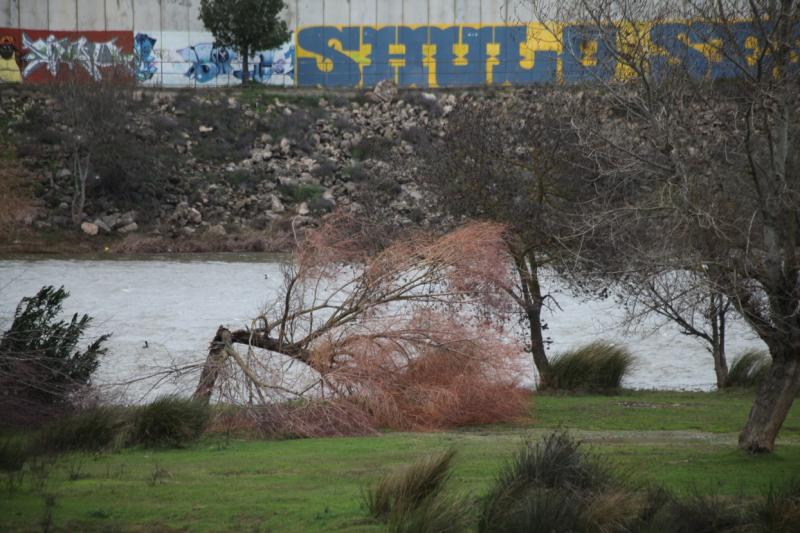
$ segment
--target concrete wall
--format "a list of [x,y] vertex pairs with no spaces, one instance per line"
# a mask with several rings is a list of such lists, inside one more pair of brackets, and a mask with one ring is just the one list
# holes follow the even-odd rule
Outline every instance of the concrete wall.
[[[490,84],[527,84],[559,81],[578,82],[624,74],[592,29],[581,25],[560,24],[555,35],[535,22],[529,0],[287,0],[283,16],[293,32],[292,39],[277,50],[259,51],[251,58],[251,77],[261,83],[285,85],[370,86],[387,79],[406,86],[432,87]],[[234,50],[214,47],[213,37],[198,19],[200,0],[0,0],[0,43],[0,81],[46,83],[74,64],[95,78],[101,78],[105,69],[124,61],[131,65],[141,84],[176,86],[224,85],[241,83],[241,59]],[[660,51],[654,58],[654,69],[677,58],[689,62],[693,76],[727,76],[735,72],[703,42],[687,42],[688,25],[677,23],[654,25],[649,38]],[[739,23],[735,34],[740,46],[755,35],[746,23]],[[730,32],[719,30],[719,39],[729,38]]]

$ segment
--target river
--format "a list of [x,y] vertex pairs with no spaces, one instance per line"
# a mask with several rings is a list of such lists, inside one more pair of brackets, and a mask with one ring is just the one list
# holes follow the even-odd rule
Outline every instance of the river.
[[[71,295],[65,302],[65,313],[87,313],[95,318],[89,334],[114,333],[108,343],[109,351],[95,377],[96,384],[109,386],[143,376],[165,367],[203,360],[210,340],[219,325],[238,327],[245,325],[274,297],[281,280],[281,256],[261,254],[127,257],[110,259],[24,257],[0,260],[0,329],[6,330],[16,305],[22,297],[33,295],[44,285],[64,285]],[[546,333],[553,341],[549,351],[553,354],[600,338],[625,344],[637,358],[634,369],[623,383],[629,388],[709,390],[715,386],[712,359],[700,342],[680,334],[673,325],[627,333],[620,323],[625,312],[611,299],[586,301],[559,290],[556,280],[547,280],[560,306],[545,313],[549,328]],[[146,396],[167,392],[185,392],[193,386],[196,376],[191,375],[151,390],[151,383],[143,380],[125,388],[126,399],[139,402]],[[728,334],[728,354],[733,356],[745,349],[765,347],[741,322],[731,324]]]

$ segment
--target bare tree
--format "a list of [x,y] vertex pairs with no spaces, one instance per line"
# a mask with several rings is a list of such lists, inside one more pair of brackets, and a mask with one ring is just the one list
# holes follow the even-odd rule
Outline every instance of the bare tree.
[[701,340],[712,357],[718,390],[728,386],[728,367],[726,353],[726,335],[728,323],[734,318],[735,311],[729,298],[716,288],[707,286],[705,276],[689,271],[669,271],[660,273],[650,272],[643,275],[629,275],[617,284],[620,299],[626,310],[626,323],[629,327],[642,328],[652,327],[651,318],[655,315],[678,327],[682,334]]
[[93,189],[111,193],[120,198],[128,197],[141,182],[145,181],[158,166],[155,147],[140,147],[137,139],[131,132],[130,123],[132,119],[129,113],[135,104],[135,81],[127,64],[122,61],[111,67],[104,68],[100,79],[95,79],[77,70],[64,69],[50,89],[59,119],[68,129],[63,136],[65,153],[72,171],[72,221],[77,225],[83,221],[89,192]]
[[[564,56],[574,68],[569,81],[586,81],[593,85],[582,95],[588,112],[573,116],[573,125],[600,172],[594,184],[604,197],[590,227],[617,256],[617,271],[692,270],[705,275],[708,285],[726,297],[768,347],[772,358],[771,370],[759,389],[738,444],[750,452],[770,452],[800,386],[800,264],[798,257],[800,214],[800,167],[797,154],[800,99],[798,44],[800,33],[800,1],[786,0],[652,2],[577,0],[556,5],[534,1],[542,22],[554,33],[564,37]],[[581,25],[563,26],[567,20],[582,20]]]
[[425,164],[419,172],[420,182],[437,196],[436,205],[456,222],[471,219],[495,220],[507,226],[504,252],[514,266],[517,279],[507,290],[524,321],[529,334],[528,347],[540,376],[549,369],[542,313],[551,296],[542,287],[543,273],[561,271],[575,256],[565,253],[572,232],[565,212],[581,201],[583,171],[576,160],[564,156],[576,154],[567,148],[576,141],[561,100],[549,90],[532,90],[528,94],[514,93],[500,94],[492,98],[466,98],[448,118],[444,136],[423,151]]

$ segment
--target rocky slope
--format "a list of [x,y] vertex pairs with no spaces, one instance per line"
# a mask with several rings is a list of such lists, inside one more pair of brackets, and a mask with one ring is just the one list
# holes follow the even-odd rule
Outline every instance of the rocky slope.
[[82,231],[87,237],[120,236],[148,251],[178,247],[181,241],[226,243],[251,241],[240,236],[262,236],[260,248],[284,248],[280,236],[289,235],[336,209],[368,213],[396,226],[429,223],[435,211],[414,182],[414,159],[443,129],[448,115],[466,94],[400,92],[386,83],[370,92],[357,93],[272,91],[263,89],[189,91],[135,91],[120,97],[118,111],[103,124],[118,124],[94,150],[83,213],[72,217],[75,180],[72,151],[80,134],[58,89],[8,88],[1,91],[0,125],[13,143],[16,156],[33,181],[31,205],[22,222],[34,231]]

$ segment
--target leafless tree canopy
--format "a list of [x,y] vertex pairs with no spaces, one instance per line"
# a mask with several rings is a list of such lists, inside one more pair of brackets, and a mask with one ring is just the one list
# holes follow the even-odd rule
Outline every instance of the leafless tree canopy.
[[[591,155],[599,171],[595,184],[601,200],[588,225],[597,238],[594,250],[613,249],[613,256],[605,255],[605,267],[615,271],[658,272],[684,270],[701,274],[709,288],[725,296],[770,349],[773,360],[772,371],[760,390],[739,445],[751,451],[772,450],[777,433],[800,386],[800,266],[797,256],[800,218],[800,175],[798,143],[800,4],[794,0],[752,1],[697,1],[653,3],[626,0],[595,2],[580,0],[560,4],[554,19],[587,21],[586,40],[595,42],[615,76],[599,78],[583,95],[585,112],[572,118],[585,154]],[[682,45],[670,50],[663,45],[671,40]],[[553,33],[561,28],[550,23]]]

